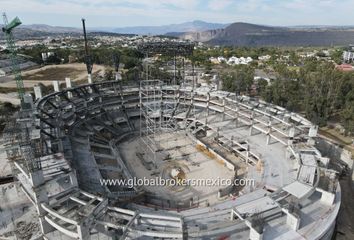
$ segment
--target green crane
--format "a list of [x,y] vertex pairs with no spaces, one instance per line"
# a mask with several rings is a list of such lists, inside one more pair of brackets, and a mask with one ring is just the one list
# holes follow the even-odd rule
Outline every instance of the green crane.
[[10,54],[12,65],[11,69],[16,81],[18,96],[21,101],[21,105],[22,105],[24,97],[25,91],[20,69],[18,62],[17,53],[13,36],[12,31],[12,30],[18,26],[22,23],[18,17],[14,18],[10,23],[7,18],[6,13],[3,13],[3,17],[4,25],[2,29],[2,30],[5,34],[6,41],[7,43],[7,47],[10,53]]

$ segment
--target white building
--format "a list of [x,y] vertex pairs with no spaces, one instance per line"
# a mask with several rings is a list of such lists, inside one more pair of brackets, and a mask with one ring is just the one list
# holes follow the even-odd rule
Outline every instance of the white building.
[[260,56],[259,55],[258,60],[262,61],[266,61],[270,60],[271,56],[269,55],[263,55],[265,56]]
[[350,51],[344,51],[343,54],[343,61],[346,62],[353,62],[354,58],[354,52]]
[[232,65],[238,65],[243,64],[241,65],[246,65],[253,61],[254,60],[250,57],[242,57],[238,58],[234,56],[233,56],[228,59],[227,64]]

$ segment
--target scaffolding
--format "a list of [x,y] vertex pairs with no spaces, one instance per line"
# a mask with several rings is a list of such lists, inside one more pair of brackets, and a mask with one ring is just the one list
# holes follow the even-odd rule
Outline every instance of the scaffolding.
[[140,97],[140,134],[141,138],[145,144],[152,152],[156,152],[155,141],[155,137],[157,132],[162,124],[162,119],[161,117],[162,113],[161,109],[162,101],[162,81],[156,80],[144,80],[140,82],[139,99]]
[[[146,60],[144,65],[145,71],[146,80],[149,80],[149,70],[148,57],[158,54],[173,57],[173,78],[170,84],[174,85],[184,83],[182,84],[186,84],[185,77],[185,57],[193,56],[194,45],[193,43],[177,42],[155,42],[151,43],[144,43],[138,46],[138,50],[145,55]],[[182,77],[181,82],[177,81],[177,58],[182,56]],[[192,67],[194,70],[194,62]]]
[[158,148],[157,134],[164,132],[168,132],[173,133],[176,129],[177,125],[173,119],[173,115],[175,110],[177,106],[176,97],[176,86],[166,86],[162,81],[158,80],[144,80],[140,82],[140,89],[139,93],[140,103],[140,135],[141,139],[148,149],[153,155],[155,166],[156,164],[156,153],[159,149]]
[[7,156],[10,161],[12,167],[15,161],[22,166],[27,173],[30,173],[41,169],[41,165],[38,159],[42,153],[42,147],[41,143],[40,130],[33,129],[33,122],[31,116],[31,111],[26,110],[22,110],[13,116],[8,122],[4,130],[4,144]]

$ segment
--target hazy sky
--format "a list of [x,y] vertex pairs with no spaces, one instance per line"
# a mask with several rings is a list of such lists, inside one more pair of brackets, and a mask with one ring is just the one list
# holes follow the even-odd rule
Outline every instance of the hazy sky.
[[81,17],[86,18],[88,27],[97,27],[101,26],[114,27],[146,25],[161,25],[173,23],[178,23],[195,20],[224,23],[241,22],[247,22],[259,24],[283,26],[288,25],[354,25],[354,0],[232,0],[0,0],[0,10],[7,12],[9,19],[18,15],[24,24],[30,24],[39,23],[51,25],[81,27]]

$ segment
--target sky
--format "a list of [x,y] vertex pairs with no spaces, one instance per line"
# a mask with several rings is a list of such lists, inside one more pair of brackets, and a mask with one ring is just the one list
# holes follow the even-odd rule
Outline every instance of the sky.
[[57,26],[80,27],[82,16],[86,19],[87,27],[114,27],[137,26],[152,26],[186,22],[196,20],[218,23],[244,22],[267,25],[280,26],[313,25],[354,25],[354,0],[232,0],[0,0],[0,10],[6,12],[9,19],[18,16],[24,24],[45,24]]

